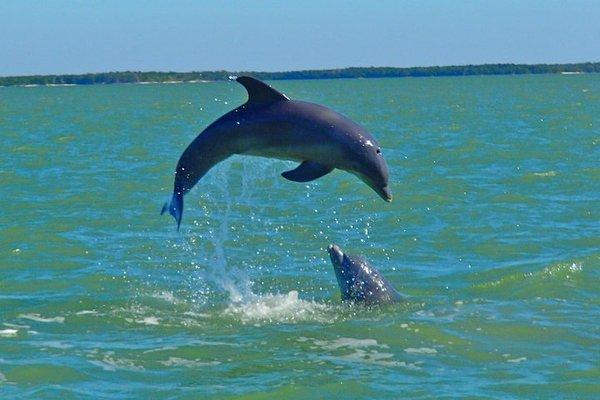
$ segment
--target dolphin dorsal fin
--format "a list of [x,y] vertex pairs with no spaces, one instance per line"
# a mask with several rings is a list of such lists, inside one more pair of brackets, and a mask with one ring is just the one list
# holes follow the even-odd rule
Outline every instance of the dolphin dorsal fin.
[[241,76],[236,79],[236,81],[243,85],[246,89],[248,93],[248,104],[252,104],[263,105],[273,103],[279,101],[288,101],[289,99],[287,96],[279,92],[260,80],[247,76]]

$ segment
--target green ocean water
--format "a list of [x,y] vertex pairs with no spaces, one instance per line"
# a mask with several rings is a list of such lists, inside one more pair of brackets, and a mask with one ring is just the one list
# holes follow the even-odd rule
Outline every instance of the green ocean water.
[[[379,140],[389,165],[394,202],[387,204],[354,176],[339,170],[307,185],[288,182],[278,175],[294,163],[251,157],[234,157],[216,166],[188,196],[180,233],[171,217],[158,215],[172,189],[173,169],[182,150],[207,124],[247,99],[244,89],[235,82],[74,87],[0,87],[0,398],[188,399],[425,398],[519,399],[524,398],[600,398],[600,75],[526,76],[351,80],[279,81],[271,83],[290,97],[328,105],[362,124]],[[326,249],[330,242],[370,260],[408,299],[398,306],[370,309],[343,305]]]

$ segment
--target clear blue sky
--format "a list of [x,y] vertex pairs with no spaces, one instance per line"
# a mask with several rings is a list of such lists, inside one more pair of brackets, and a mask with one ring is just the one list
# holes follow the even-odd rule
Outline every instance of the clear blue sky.
[[0,75],[95,72],[121,70],[262,70],[267,71],[360,66],[414,66],[504,62],[527,63],[549,63],[600,61],[600,1],[539,1],[535,0],[509,1],[331,1],[327,0],[279,1],[54,1],[0,0]]

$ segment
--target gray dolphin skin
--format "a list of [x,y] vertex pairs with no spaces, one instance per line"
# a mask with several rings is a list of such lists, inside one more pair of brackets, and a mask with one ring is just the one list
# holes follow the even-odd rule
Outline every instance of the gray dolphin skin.
[[248,99],[246,103],[222,116],[211,124],[190,143],[181,156],[176,167],[173,195],[169,203],[164,205],[161,214],[167,210],[176,220],[179,229],[183,210],[183,198],[213,166],[235,154],[267,157],[301,162],[297,168],[281,173],[284,178],[297,182],[307,182],[322,177],[336,168],[355,174],[385,200],[392,201],[392,195],[388,185],[388,168],[378,143],[365,129],[337,112],[320,105],[292,100],[259,80],[243,75],[236,80],[245,87],[248,93]]
[[342,300],[352,302],[361,303],[367,305],[390,304],[402,300],[402,297],[382,275],[364,259],[351,256],[342,252],[339,246],[332,244],[327,249],[329,253],[341,292]]

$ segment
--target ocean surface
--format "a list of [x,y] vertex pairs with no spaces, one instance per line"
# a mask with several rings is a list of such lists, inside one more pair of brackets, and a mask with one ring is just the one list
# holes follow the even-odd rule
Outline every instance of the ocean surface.
[[[180,233],[172,217],[158,213],[172,191],[173,171],[181,152],[206,125],[247,99],[245,89],[235,82],[64,87],[0,87],[0,398],[7,399],[172,399],[463,398],[496,399],[600,398],[600,74],[348,80],[284,81],[270,82],[290,97],[325,104],[363,125],[379,140],[390,168],[393,203],[386,203],[353,175],[338,170],[307,185],[287,181],[279,175],[295,163],[238,155],[216,166],[188,195]],[[371,309],[343,304],[325,247],[335,242],[349,253],[365,256],[407,299],[399,305]]]

